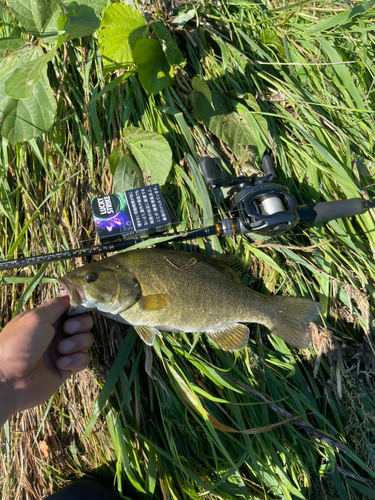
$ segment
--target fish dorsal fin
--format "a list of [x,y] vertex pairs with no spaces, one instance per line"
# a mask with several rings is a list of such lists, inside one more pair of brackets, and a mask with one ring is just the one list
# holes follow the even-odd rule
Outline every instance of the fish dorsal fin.
[[220,269],[225,271],[239,279],[242,277],[244,273],[248,271],[250,265],[244,261],[237,256],[225,255],[217,255],[212,257],[212,262],[214,266],[217,262],[220,266]]
[[168,295],[160,294],[156,294],[154,295],[149,295],[143,296],[139,299],[138,303],[139,305],[139,309],[143,311],[149,311],[160,310],[168,307],[171,301],[170,297]]
[[147,345],[152,346],[154,342],[155,336],[156,335],[160,336],[161,338],[161,334],[160,332],[157,328],[153,327],[144,326],[140,326],[136,325],[138,326],[134,326],[134,328],[137,333],[141,338]]
[[215,332],[206,332],[213,341],[221,348],[229,351],[233,351],[240,350],[246,347],[248,342],[249,336],[249,330],[247,326],[237,323],[235,323]]

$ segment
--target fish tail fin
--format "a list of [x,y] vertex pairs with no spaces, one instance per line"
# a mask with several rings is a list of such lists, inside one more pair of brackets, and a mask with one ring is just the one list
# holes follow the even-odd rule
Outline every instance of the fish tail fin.
[[273,296],[275,311],[273,317],[273,321],[266,325],[273,333],[289,344],[299,349],[307,348],[310,341],[310,329],[309,325],[318,315],[322,309],[322,304],[318,302],[308,299],[280,296]]

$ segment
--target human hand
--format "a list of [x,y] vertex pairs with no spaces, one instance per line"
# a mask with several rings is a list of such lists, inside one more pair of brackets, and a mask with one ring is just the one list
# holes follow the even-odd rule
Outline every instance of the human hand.
[[37,405],[44,402],[55,393],[60,386],[67,378],[85,368],[90,363],[90,355],[84,351],[90,348],[94,341],[93,334],[89,331],[93,324],[93,320],[89,314],[83,314],[65,320],[61,317],[69,308],[69,297],[64,296],[53,299],[38,307],[17,316],[7,324],[5,328],[0,332],[0,379],[1,413],[7,413],[2,416],[4,420],[14,413]]

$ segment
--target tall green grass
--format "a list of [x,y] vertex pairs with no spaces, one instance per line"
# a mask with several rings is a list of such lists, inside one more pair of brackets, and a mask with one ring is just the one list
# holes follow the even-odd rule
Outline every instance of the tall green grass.
[[[374,354],[373,331],[375,262],[374,257],[374,212],[370,213],[313,227],[298,226],[293,232],[273,239],[250,235],[229,239],[178,243],[175,248],[188,249],[197,244],[202,252],[224,252],[238,255],[251,263],[251,273],[243,281],[260,292],[318,298],[325,306],[310,349],[298,352],[255,325],[247,351],[235,354],[225,353],[204,336],[165,333],[150,353],[134,332],[95,315],[96,345],[93,349],[93,368],[68,383],[48,405],[13,418],[2,432],[2,498],[39,498],[83,474],[96,474],[114,483],[122,498],[189,499],[207,498],[286,499],[374,499]],[[152,97],[144,92],[135,73],[114,88],[103,74],[95,36],[72,42],[54,60],[48,71],[59,103],[55,126],[46,136],[13,147],[2,138],[0,156],[1,257],[59,250],[94,243],[95,236],[88,199],[112,189],[108,158],[124,127],[132,125],[164,134],[173,151],[174,165],[163,191],[175,224],[181,229],[212,223],[212,218],[227,216],[228,204],[216,202],[203,182],[197,166],[200,157],[207,154],[217,157],[226,176],[259,169],[262,150],[272,153],[279,178],[302,203],[359,197],[374,198],[374,32],[375,1],[351,7],[345,2],[224,1],[186,3],[179,11],[195,9],[195,18],[178,30],[167,10],[153,3],[151,13],[167,22],[189,64],[176,75],[175,85]],[[253,129],[255,147],[233,152],[224,139],[207,128],[194,110],[195,94],[190,80],[196,75],[206,82],[212,94],[225,95],[234,110],[243,113]],[[83,262],[79,260],[3,273],[1,277],[1,322],[5,323],[24,306],[35,306],[58,291],[51,280]],[[268,426],[287,420],[285,411],[321,433],[312,434],[293,420],[260,434],[223,431],[219,424],[241,431]],[[0,8],[2,37],[7,37],[17,29],[4,4]],[[48,459],[40,451],[40,441],[48,443]]]

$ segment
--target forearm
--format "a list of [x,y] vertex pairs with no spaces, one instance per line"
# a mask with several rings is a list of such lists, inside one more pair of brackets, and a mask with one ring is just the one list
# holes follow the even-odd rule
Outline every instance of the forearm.
[[66,379],[86,367],[90,361],[90,355],[86,352],[92,346],[94,339],[93,335],[90,331],[93,325],[92,318],[87,313],[64,321],[63,314],[69,309],[69,297],[61,297],[52,300],[23,314],[17,316],[8,323],[0,333],[0,426],[16,412],[31,408],[43,403],[54,394]]

